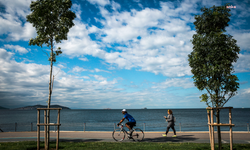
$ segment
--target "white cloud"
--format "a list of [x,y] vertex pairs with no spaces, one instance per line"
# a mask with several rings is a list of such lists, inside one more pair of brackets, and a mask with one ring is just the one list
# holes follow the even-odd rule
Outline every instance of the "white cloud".
[[18,17],[22,17],[20,19],[24,20],[26,19],[26,15],[28,15],[30,11],[29,12],[29,7],[31,3],[31,0],[15,0],[15,2],[8,0],[1,0],[1,4],[5,6],[5,8],[6,14],[4,15],[9,15],[11,16],[5,18],[10,18],[10,17],[14,19],[15,20],[19,20]]
[[110,1],[108,0],[88,0],[91,4],[95,4],[103,6],[110,4]]
[[250,51],[250,41],[249,43],[250,35],[250,30],[239,30],[241,31],[237,30],[234,30],[233,34],[232,32],[233,38],[237,40],[237,43],[241,50],[245,50]]
[[4,49],[0,48],[0,55],[1,53],[0,58],[3,59],[3,63],[4,61],[5,60],[9,60],[12,56],[13,54],[14,56],[14,53],[8,52]]
[[86,61],[90,61],[85,57],[81,57],[83,58],[78,58],[79,60]]
[[95,70],[94,68],[95,72],[101,72],[112,73],[110,71],[100,70],[102,69],[95,68]]
[[[75,56],[80,57],[84,55],[91,55],[95,57],[98,57],[108,63],[119,68],[130,69],[134,67],[141,68],[138,70],[146,71],[173,77],[178,76],[191,75],[190,68],[187,61],[187,55],[191,52],[192,48],[190,41],[194,32],[187,24],[191,21],[188,19],[179,19],[183,16],[191,16],[190,12],[195,12],[192,10],[187,9],[183,10],[174,8],[172,3],[161,3],[162,9],[154,9],[146,8],[140,11],[134,10],[130,12],[125,11],[121,12],[116,11],[111,14],[103,6],[96,6],[99,8],[102,15],[105,19],[99,20],[103,25],[103,28],[98,28],[95,26],[89,26],[76,21],[74,26],[70,31],[68,40],[59,45],[60,47],[64,47],[65,51],[64,54],[74,57]],[[106,47],[110,47],[111,43],[117,43],[125,46],[112,47],[116,50],[119,50],[119,52],[114,51],[108,52],[105,51]],[[95,33],[101,42],[92,41],[88,34]],[[186,7],[190,9],[191,5],[182,5],[179,7]],[[176,13],[180,14],[178,18]],[[195,5],[191,7],[196,7]]]
[[193,88],[194,87],[193,82],[191,79],[192,78],[169,78],[171,79],[167,79],[166,81],[160,83],[156,83],[156,85],[151,88],[156,89],[164,89],[172,87],[181,87],[185,89],[189,88]]
[[239,58],[236,63],[232,64],[234,65],[234,70],[235,68],[236,73],[245,72],[249,72],[250,70],[250,54],[244,54],[244,55],[242,54],[237,55],[239,56]]
[[82,68],[78,66],[75,67],[71,70],[74,72],[78,72],[89,71],[86,69]]
[[29,6],[31,2],[31,0],[17,0],[13,3],[12,1],[6,0],[2,0],[2,4],[4,5],[5,9],[5,13],[0,12],[0,23],[1,21],[0,30],[0,34],[4,34],[8,35],[7,40],[15,41],[24,40],[28,40],[31,38],[36,36],[36,32],[34,27],[29,23],[27,21],[25,24],[26,18],[26,16],[30,13]]
[[74,13],[75,11],[76,18],[80,20],[81,20],[81,16],[80,16],[82,12],[81,10],[81,6],[76,4],[73,4],[71,9]]
[[107,80],[107,79],[100,75],[93,75],[93,77],[97,80],[104,81],[102,80]]
[[250,88],[246,89],[243,89],[245,90],[241,93],[244,94],[250,94]]
[[8,49],[13,50],[22,54],[28,53],[28,50],[25,48],[18,45],[12,45],[6,44],[5,43],[4,48]]
[[[0,95],[1,105],[7,106],[11,108],[16,107],[27,105],[27,101],[31,105],[40,103],[41,104],[46,104],[46,100],[48,96],[48,89],[50,65],[43,65],[32,63],[27,64],[22,62],[20,63],[12,59],[14,54],[5,50],[0,48],[0,61],[1,65],[0,70]],[[54,85],[52,99],[52,103],[67,104],[69,99],[79,102],[83,100],[86,102],[90,99],[85,99],[86,97],[95,100],[96,98],[100,99],[104,99],[103,93],[112,93],[115,85],[117,82],[116,78],[108,82],[106,77],[98,75],[93,75],[96,80],[86,81],[82,79],[91,79],[86,76],[78,76],[68,75],[63,71],[58,68],[59,67],[53,66],[54,73],[59,73],[55,76]],[[77,71],[83,71],[84,69],[79,67],[75,67],[74,70]],[[95,90],[98,88],[98,91]]]

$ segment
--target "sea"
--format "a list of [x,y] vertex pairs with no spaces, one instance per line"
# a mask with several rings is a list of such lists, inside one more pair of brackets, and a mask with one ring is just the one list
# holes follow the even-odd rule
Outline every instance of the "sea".
[[[60,112],[60,131],[112,131],[116,128],[116,124],[123,118],[123,114],[122,114],[120,109],[62,109]],[[37,131],[37,110],[0,110],[0,131],[6,132]],[[176,131],[208,131],[208,123],[207,112],[205,108],[203,109],[172,109],[173,113],[176,118],[175,127]],[[127,109],[128,113],[132,115],[137,121],[136,127],[141,129],[145,131],[166,131],[167,123],[163,116],[167,116],[167,109]],[[233,131],[249,131],[250,113],[250,108],[232,108],[232,123],[236,125],[233,127]],[[220,123],[229,123],[229,109],[222,109],[220,115]],[[57,110],[52,110],[50,114],[51,115],[50,120],[51,123],[57,123]],[[40,113],[40,122],[43,123],[44,119],[44,113],[42,110]],[[229,127],[221,127],[221,131],[229,131]],[[51,126],[49,130],[57,130],[55,126]],[[44,130],[43,126],[40,130]],[[215,122],[215,116],[214,119]]]

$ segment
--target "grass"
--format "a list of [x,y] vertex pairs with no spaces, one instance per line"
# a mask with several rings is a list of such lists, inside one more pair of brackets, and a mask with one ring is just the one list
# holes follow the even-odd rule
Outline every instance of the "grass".
[[[140,142],[60,142],[59,145],[59,149],[72,150],[111,150],[115,149],[122,150],[175,150],[210,150],[210,144],[208,143],[160,143]],[[24,142],[4,142],[0,143],[0,149],[3,150],[36,150],[37,148],[37,143],[34,141],[26,141]],[[234,150],[249,150],[250,148],[250,144],[234,144],[233,147]],[[51,142],[50,145],[50,149],[51,149],[55,150],[56,146],[55,142]],[[223,150],[229,150],[230,148],[229,144],[223,144]],[[44,149],[44,144],[42,141],[39,148]]]

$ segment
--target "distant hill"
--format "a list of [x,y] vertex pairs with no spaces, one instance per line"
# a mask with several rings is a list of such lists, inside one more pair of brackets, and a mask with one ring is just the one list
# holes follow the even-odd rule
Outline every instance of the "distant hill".
[[[22,107],[14,109],[15,110],[36,110],[38,108],[47,108],[47,105],[33,105],[35,106],[30,106]],[[58,105],[51,105],[50,108],[59,108],[66,109],[70,109],[70,108]]]
[[9,108],[1,107],[0,105],[0,109],[7,109]]

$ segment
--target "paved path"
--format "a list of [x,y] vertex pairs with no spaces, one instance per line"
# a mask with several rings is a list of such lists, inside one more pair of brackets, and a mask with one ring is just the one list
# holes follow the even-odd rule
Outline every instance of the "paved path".
[[[209,136],[208,132],[177,132],[177,137],[173,138],[172,136],[173,134],[171,131],[168,135],[168,137],[163,137],[162,134],[164,132],[145,132],[145,136],[143,141],[148,142],[172,142],[177,143],[181,142],[202,143],[209,143]],[[88,142],[115,142],[112,138],[112,132],[96,131],[60,131],[60,141],[66,141],[81,142],[79,141]],[[36,141],[37,139],[37,132],[0,132],[0,142],[26,141]],[[239,132],[235,131],[234,133],[233,131],[233,143],[249,143],[250,145],[250,133],[244,132]],[[230,143],[229,140],[229,133],[227,132],[222,132],[222,142],[225,143]],[[56,132],[51,132],[51,139],[53,142],[56,138]],[[41,141],[45,140],[44,139],[44,132],[41,132]],[[125,142],[130,142],[133,140],[130,140],[126,139]],[[217,136],[215,132],[215,141]]]

